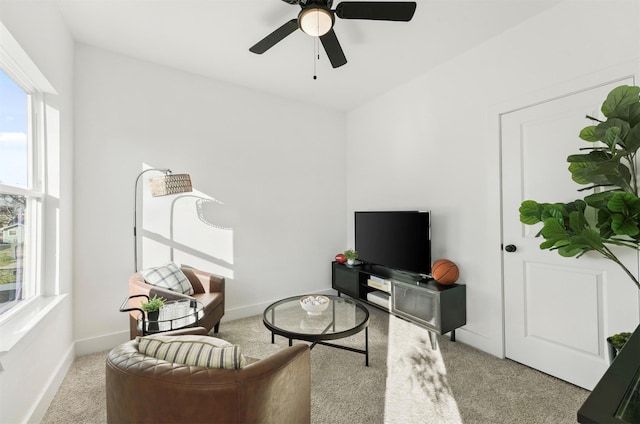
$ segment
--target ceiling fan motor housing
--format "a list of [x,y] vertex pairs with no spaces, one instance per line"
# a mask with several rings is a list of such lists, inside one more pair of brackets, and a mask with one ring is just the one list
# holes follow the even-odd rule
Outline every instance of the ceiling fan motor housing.
[[301,30],[307,34],[313,36],[322,36],[332,29],[335,21],[334,13],[328,7],[314,5],[304,7],[298,16],[298,25]]
[[333,1],[334,0],[282,0],[285,2],[289,4],[298,4],[302,7],[310,6],[312,5],[323,6],[327,8],[331,8]]

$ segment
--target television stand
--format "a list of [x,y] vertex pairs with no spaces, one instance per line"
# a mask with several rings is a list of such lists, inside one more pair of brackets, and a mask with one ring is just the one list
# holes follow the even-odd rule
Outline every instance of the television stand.
[[455,342],[455,330],[466,324],[466,286],[462,284],[441,285],[432,279],[423,279],[418,275],[400,272],[386,267],[366,265],[349,266],[333,261],[332,266],[332,288],[336,290],[339,296],[343,293],[351,297],[384,310],[392,314],[429,330],[432,347],[435,347],[435,334],[442,335],[450,332],[451,340]]

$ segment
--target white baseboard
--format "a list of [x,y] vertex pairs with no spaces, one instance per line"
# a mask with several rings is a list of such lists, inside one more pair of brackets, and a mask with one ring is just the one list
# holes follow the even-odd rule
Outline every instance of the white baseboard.
[[456,329],[456,340],[492,355],[502,359],[505,358],[501,340],[491,339],[485,336],[472,331],[469,331],[463,327]]
[[30,418],[26,419],[28,423],[38,423],[42,421],[51,403],[62,383],[75,358],[75,354],[73,344],[66,352],[53,375],[46,386],[43,390],[39,399],[35,402],[32,411],[26,415]]
[[101,336],[75,341],[75,350],[76,356],[82,356],[90,354],[109,350],[131,339],[128,328],[124,331]]

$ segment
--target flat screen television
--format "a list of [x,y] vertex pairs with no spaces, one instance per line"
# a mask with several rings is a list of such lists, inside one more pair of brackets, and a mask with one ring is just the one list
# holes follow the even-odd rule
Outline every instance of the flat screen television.
[[355,211],[355,248],[358,253],[360,260],[368,264],[379,265],[416,274],[430,275],[431,269],[430,211]]

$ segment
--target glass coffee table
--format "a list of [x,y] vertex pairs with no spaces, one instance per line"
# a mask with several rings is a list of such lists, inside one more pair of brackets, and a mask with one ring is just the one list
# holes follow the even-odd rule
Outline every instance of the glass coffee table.
[[[354,300],[335,296],[325,295],[329,300],[329,304],[326,310],[319,314],[309,314],[302,308],[300,301],[303,296],[290,297],[276,302],[267,307],[263,315],[264,325],[272,332],[272,343],[274,343],[276,334],[288,338],[290,347],[294,339],[311,342],[311,349],[317,344],[328,346],[363,354],[366,356],[365,365],[369,365],[368,327],[369,321],[369,312],[365,306]],[[334,344],[326,341],[344,338],[360,332],[365,329],[365,350],[350,347]]]

